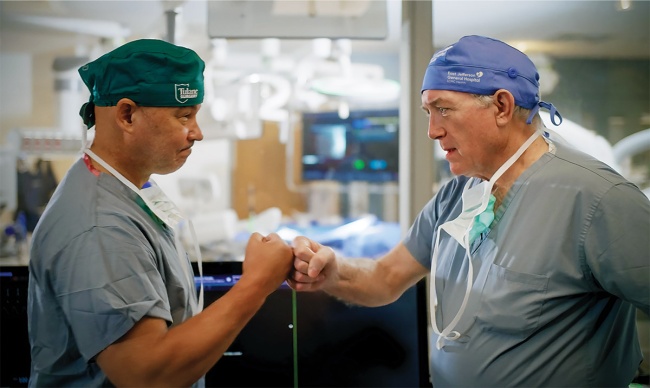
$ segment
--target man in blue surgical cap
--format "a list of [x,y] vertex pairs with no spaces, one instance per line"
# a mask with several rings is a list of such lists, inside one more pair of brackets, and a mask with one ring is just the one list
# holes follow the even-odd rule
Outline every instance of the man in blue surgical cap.
[[277,289],[290,271],[293,257],[290,247],[274,234],[264,237],[254,232],[247,244],[243,276],[227,294],[203,310],[195,288],[191,264],[175,233],[183,216],[150,179],[150,175],[171,173],[182,166],[192,151],[192,144],[204,138],[196,118],[203,99],[203,62],[194,51],[162,41],[144,39],[127,43],[79,69],[80,76],[91,92],[90,100],[82,108],[80,114],[88,127],[97,127],[92,145],[70,169],[52,197],[33,235],[30,263],[28,311],[32,366],[29,384],[33,386],[178,386],[203,385],[202,376],[216,363],[271,292]]
[[550,110],[554,125],[562,121],[556,108],[539,97],[539,75],[533,63],[522,53],[501,41],[481,36],[467,36],[433,55],[425,74],[421,93],[422,107],[429,117],[428,136],[439,141],[455,178],[441,188],[419,214],[402,242],[379,260],[340,258],[332,250],[302,236],[293,241],[295,261],[289,284],[298,291],[321,290],[349,302],[371,307],[390,303],[421,279],[430,274],[430,309],[432,330],[430,357],[433,386],[627,386],[633,379],[642,358],[635,323],[636,307],[650,314],[650,203],[643,193],[605,164],[581,152],[544,137],[545,129],[537,112],[541,107]]

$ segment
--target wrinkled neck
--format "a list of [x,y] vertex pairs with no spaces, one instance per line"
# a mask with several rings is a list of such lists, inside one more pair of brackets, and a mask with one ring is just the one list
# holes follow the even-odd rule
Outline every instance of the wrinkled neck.
[[521,174],[544,154],[548,148],[546,143],[538,132],[534,132],[520,147],[495,173],[489,180],[492,185],[492,194],[496,197],[495,210],[501,204],[511,186]]

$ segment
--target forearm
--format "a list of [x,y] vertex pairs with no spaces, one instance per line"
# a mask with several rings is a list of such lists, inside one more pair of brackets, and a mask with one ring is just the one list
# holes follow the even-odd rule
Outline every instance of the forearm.
[[229,292],[206,308],[202,313],[169,330],[164,327],[155,329],[143,327],[144,334],[136,332],[130,333],[130,337],[111,345],[110,349],[118,353],[122,358],[119,362],[114,359],[107,363],[101,363],[102,353],[98,359],[102,368],[113,383],[117,385],[140,386],[189,386],[198,380],[216,363],[249,321],[264,303],[267,295],[254,284],[243,284],[239,282]]
[[[266,299],[266,294],[259,291],[255,285],[246,285],[238,283],[232,290],[206,308],[203,312],[168,332],[169,337],[167,347],[173,362],[173,368],[163,362],[162,367],[169,376],[165,381],[172,381],[173,376],[186,376],[187,378],[178,382],[177,386],[195,382],[201,377],[206,374],[223,355],[239,334],[261,307]],[[182,350],[183,354],[178,353]]]
[[333,296],[346,302],[370,307],[386,305],[395,301],[409,288],[416,283],[430,271],[417,261],[403,244],[399,244],[380,259],[345,259],[340,257],[330,248],[302,236],[294,239],[294,271],[288,281],[290,286],[298,291],[316,291],[321,290]]
[[385,305],[397,300],[407,287],[401,287],[389,281],[389,272],[382,261],[364,258],[345,259],[337,257],[338,272],[336,277],[323,288],[325,292],[337,298],[352,304],[373,307]]

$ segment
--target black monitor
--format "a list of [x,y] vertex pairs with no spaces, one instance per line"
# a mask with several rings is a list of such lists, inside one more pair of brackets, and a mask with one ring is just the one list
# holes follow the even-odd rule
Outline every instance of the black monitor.
[[359,181],[378,183],[398,181],[399,117],[397,108],[387,110],[361,111],[351,111],[348,118],[341,118],[337,112],[304,113],[302,120],[303,133],[302,140],[302,181],[331,180],[342,182]]
[[[407,291],[398,301],[384,307],[366,308],[347,305],[323,293],[295,293],[285,284],[269,296],[263,306],[240,333],[221,359],[206,375],[206,387],[429,387],[427,326],[424,284],[420,283]],[[28,384],[31,360],[27,328],[27,302],[28,266],[0,266],[0,283],[2,287],[2,314],[0,318],[1,343],[0,356],[0,386],[22,387]],[[238,280],[242,272],[242,262],[203,262],[203,275],[206,306],[224,295]],[[197,276],[197,290],[200,282]]]
[[24,387],[28,385],[31,363],[30,348],[28,336],[27,317],[28,266],[0,266],[1,311],[0,316],[0,340],[1,344],[0,355],[0,387]]
[[[429,387],[428,349],[425,287],[422,282],[405,292],[399,300],[387,306],[371,308],[348,305],[323,293],[295,293],[285,284],[271,294],[263,306],[242,331],[220,360],[206,375],[206,386],[215,387]],[[203,275],[206,306],[224,295],[238,280],[241,274],[241,262],[203,262]]]

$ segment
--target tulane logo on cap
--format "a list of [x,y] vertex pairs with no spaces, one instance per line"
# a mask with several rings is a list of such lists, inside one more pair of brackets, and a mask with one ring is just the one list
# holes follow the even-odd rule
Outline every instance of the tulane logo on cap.
[[176,100],[180,103],[186,103],[189,99],[198,98],[198,89],[191,89],[189,84],[175,84],[175,96]]

